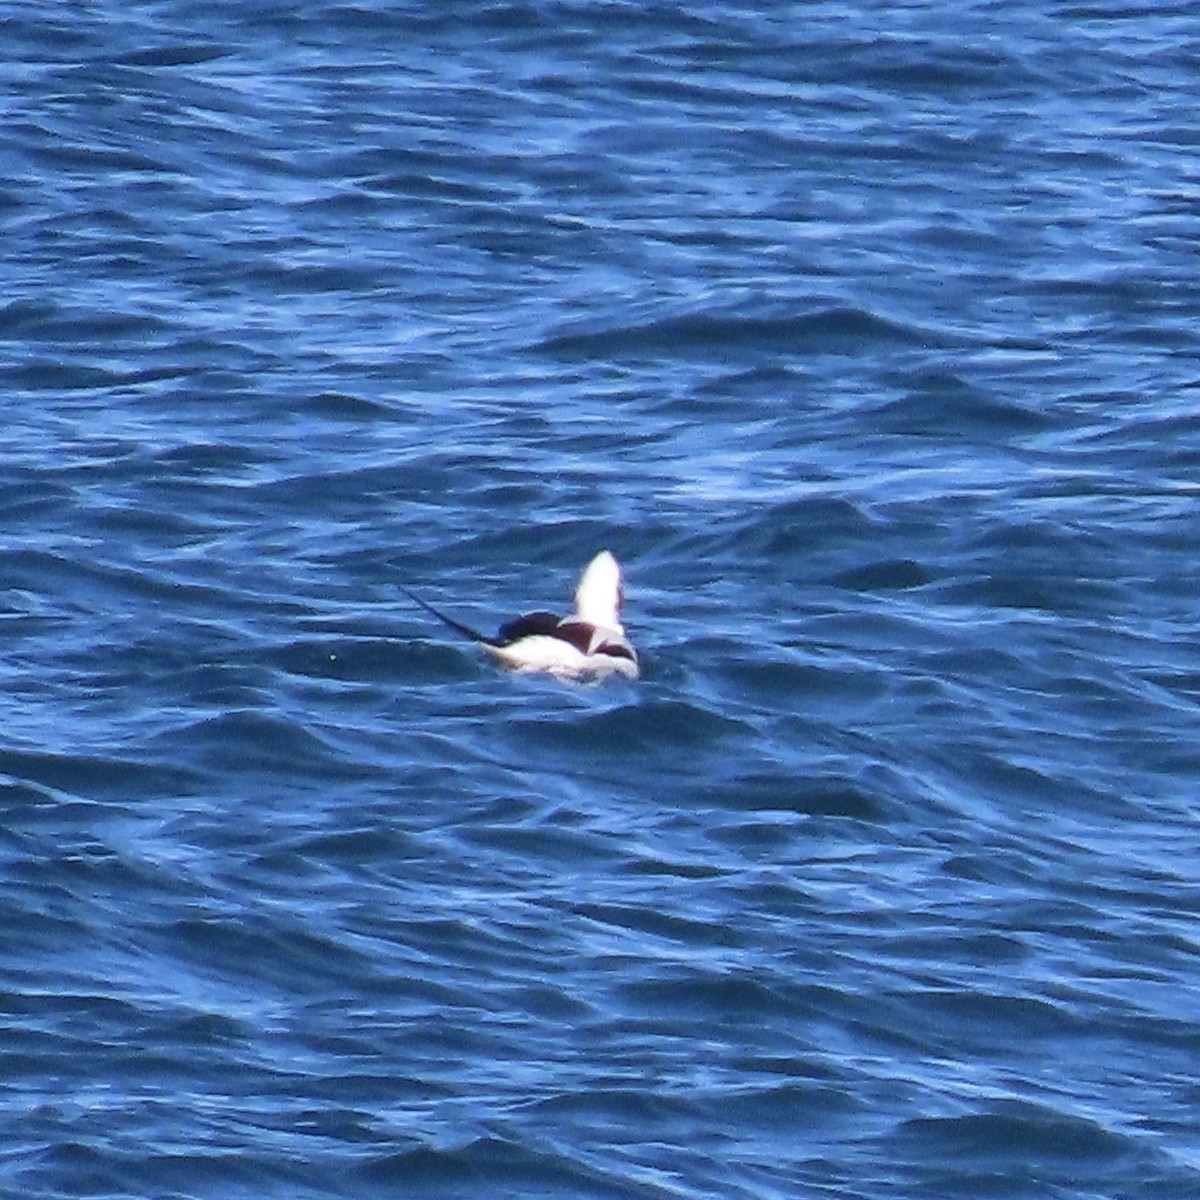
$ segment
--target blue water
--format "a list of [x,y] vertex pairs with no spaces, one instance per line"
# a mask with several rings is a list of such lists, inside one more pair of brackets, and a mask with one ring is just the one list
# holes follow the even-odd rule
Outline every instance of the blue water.
[[[1192,4],[572,2],[90,2],[0,8],[0,292],[2,724],[0,735],[0,1193],[16,1198],[456,1198],[1177,1200],[1200,1195],[1200,588],[1200,121],[1195,96],[1200,34]],[[567,601],[583,563],[607,546],[625,565],[627,626],[646,663],[644,680],[589,688],[501,674],[404,598],[402,584],[478,626]]]

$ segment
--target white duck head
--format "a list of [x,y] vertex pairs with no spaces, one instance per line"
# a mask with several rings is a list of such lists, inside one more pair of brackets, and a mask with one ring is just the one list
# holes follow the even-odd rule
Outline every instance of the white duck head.
[[609,551],[605,550],[596,555],[584,571],[575,594],[576,619],[622,633],[623,629],[620,623],[621,591],[621,571],[616,559]]

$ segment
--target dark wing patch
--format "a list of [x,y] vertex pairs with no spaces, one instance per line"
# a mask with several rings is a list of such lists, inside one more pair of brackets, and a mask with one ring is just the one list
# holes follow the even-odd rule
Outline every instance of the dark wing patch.
[[505,647],[523,638],[533,636],[559,636],[560,618],[555,614],[544,611],[536,611],[516,617],[502,625],[495,639],[491,639],[496,646]]
[[631,646],[620,642],[606,642],[595,649],[594,653],[601,654],[616,658],[623,658],[637,664],[637,657]]
[[585,655],[591,651],[592,643],[596,633],[596,627],[590,623],[563,619],[551,633],[551,635],[569,643]]

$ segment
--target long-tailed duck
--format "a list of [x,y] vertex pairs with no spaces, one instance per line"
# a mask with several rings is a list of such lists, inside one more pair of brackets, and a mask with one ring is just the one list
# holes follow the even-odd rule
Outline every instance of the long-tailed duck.
[[584,571],[575,594],[575,614],[562,618],[545,610],[524,614],[506,622],[492,638],[446,615],[407,589],[402,589],[418,605],[457,632],[478,643],[500,664],[517,672],[546,672],[563,679],[596,679],[615,673],[635,680],[639,675],[639,659],[620,622],[622,594],[620,568],[614,556],[606,550],[596,555]]

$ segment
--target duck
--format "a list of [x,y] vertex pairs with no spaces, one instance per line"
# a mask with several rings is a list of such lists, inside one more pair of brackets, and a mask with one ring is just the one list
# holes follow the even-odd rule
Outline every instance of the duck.
[[544,673],[567,680],[596,680],[615,675],[636,680],[640,675],[640,660],[619,619],[623,596],[621,568],[613,554],[605,549],[594,556],[583,571],[574,595],[574,612],[566,617],[542,610],[524,613],[502,624],[495,636],[488,636],[439,610],[407,588],[400,588],[412,601],[452,630],[480,645],[499,666],[520,673]]

